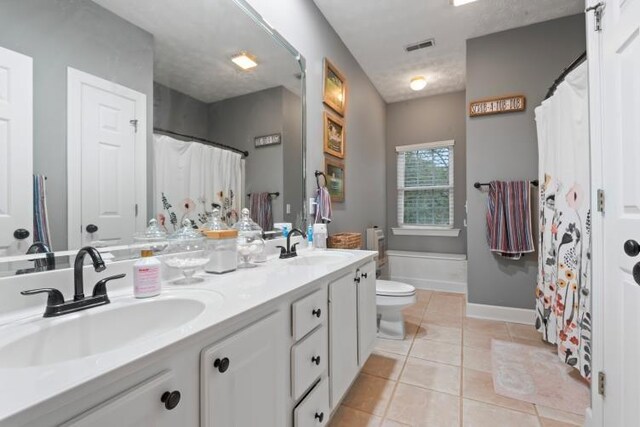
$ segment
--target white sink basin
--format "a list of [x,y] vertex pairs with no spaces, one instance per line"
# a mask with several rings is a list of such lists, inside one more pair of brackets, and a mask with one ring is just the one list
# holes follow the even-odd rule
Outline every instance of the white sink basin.
[[288,261],[290,264],[300,266],[326,266],[335,264],[344,261],[345,259],[354,256],[351,253],[338,251],[321,251],[317,252],[313,252],[301,253],[296,257]]
[[56,318],[34,320],[0,331],[0,335],[5,335],[0,343],[0,368],[20,368],[54,364],[96,355],[118,349],[147,338],[152,338],[188,325],[192,321],[202,315],[206,309],[221,307],[223,300],[222,295],[212,291],[183,291],[179,293],[165,293],[158,297],[146,300],[136,300],[130,297],[117,298],[111,304],[66,315]]

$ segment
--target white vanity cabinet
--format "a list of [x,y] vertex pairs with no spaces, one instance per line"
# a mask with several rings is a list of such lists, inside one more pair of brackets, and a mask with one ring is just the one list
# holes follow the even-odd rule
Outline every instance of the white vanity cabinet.
[[203,350],[201,354],[201,427],[243,427],[247,426],[280,427],[287,425],[286,418],[287,400],[289,396],[287,384],[287,325],[286,318],[282,312],[276,312],[258,321],[225,339]]
[[357,274],[356,281],[357,285],[358,311],[358,363],[361,368],[370,355],[375,345],[377,334],[377,317],[376,294],[376,268],[374,262],[370,262],[361,268]]

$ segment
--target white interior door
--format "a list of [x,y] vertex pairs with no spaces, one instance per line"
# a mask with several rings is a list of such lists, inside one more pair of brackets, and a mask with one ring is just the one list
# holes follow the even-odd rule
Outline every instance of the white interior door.
[[[69,69],[69,154],[74,157],[69,162],[69,247],[73,248],[82,245],[106,246],[131,243],[133,234],[144,226],[145,220],[144,208],[146,204],[144,196],[146,185],[140,186],[146,167],[146,157],[140,149],[146,145],[144,119],[146,98],[143,94],[77,70]],[[77,192],[73,193],[72,186]]]
[[640,0],[607,0],[604,8],[601,38],[602,102],[602,172],[606,201],[604,216],[604,256],[603,305],[604,327],[602,344],[604,348],[604,372],[606,376],[606,388],[603,400],[604,426],[636,426],[640,417],[640,285],[640,255],[633,242],[640,242]]
[[[32,189],[33,157],[33,99],[32,58],[16,52],[0,47],[0,255],[13,255],[25,252],[31,241],[33,222],[33,193]],[[19,229],[27,230],[31,234],[28,238],[21,240],[14,238],[14,232]]]

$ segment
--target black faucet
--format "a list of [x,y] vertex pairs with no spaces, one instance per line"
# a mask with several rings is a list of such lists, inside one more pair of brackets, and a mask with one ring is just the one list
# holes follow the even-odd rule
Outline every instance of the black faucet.
[[38,259],[34,260],[35,271],[51,270],[55,270],[55,257],[48,246],[42,242],[35,242],[27,249],[26,254],[46,253],[46,257],[43,259]]
[[94,286],[92,296],[85,297],[84,292],[83,276],[84,258],[88,253],[92,259],[93,265],[96,272],[104,271],[106,267],[97,249],[87,246],[79,250],[76,257],[74,265],[74,299],[65,302],[63,294],[59,290],[52,288],[44,288],[22,291],[21,295],[31,295],[43,293],[48,293],[47,305],[44,313],[44,317],[54,317],[110,303],[106,290],[106,283],[111,280],[124,278],[126,274],[121,274],[108,277],[101,280]]
[[304,232],[297,228],[293,228],[293,229],[289,231],[286,241],[286,248],[282,246],[276,246],[281,249],[280,259],[285,259],[295,257],[297,256],[296,247],[299,243],[295,243],[292,247],[290,244],[290,239],[295,232],[304,238],[307,238]]

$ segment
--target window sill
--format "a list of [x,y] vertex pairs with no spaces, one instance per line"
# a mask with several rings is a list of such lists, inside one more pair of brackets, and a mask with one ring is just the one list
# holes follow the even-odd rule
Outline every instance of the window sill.
[[406,236],[425,236],[448,237],[458,237],[461,229],[453,228],[422,227],[397,227],[392,229],[393,235]]

